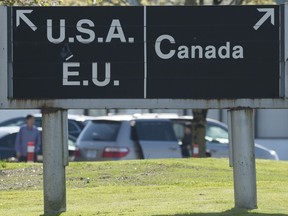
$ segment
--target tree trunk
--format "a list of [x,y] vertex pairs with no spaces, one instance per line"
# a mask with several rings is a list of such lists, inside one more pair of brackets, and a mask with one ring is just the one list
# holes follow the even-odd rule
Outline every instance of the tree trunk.
[[[208,110],[206,109],[196,109],[192,110],[193,114],[192,129],[192,141],[191,139],[192,145],[192,155],[195,157],[206,157],[206,142],[205,138],[206,132],[206,118]],[[202,5],[204,4],[204,0],[198,0],[200,1],[192,0],[185,0],[185,6],[191,6]],[[199,153],[195,151],[198,145],[199,149]]]
[[[191,112],[193,112],[192,129],[192,145],[193,153],[194,157],[206,157],[206,142],[205,138],[206,134],[206,118],[208,111],[207,109],[195,109]],[[199,148],[199,153],[197,154],[195,147],[197,148],[197,145]]]
[[[208,111],[207,109],[195,109],[191,112],[193,112],[192,131],[192,148],[194,152],[196,146],[200,147],[199,148],[199,154],[197,154],[197,157],[206,157],[206,142],[205,138],[206,134],[206,118]],[[185,6],[208,5],[211,4],[213,5],[226,4],[242,4],[243,0],[232,0],[228,1],[218,0],[185,0]]]

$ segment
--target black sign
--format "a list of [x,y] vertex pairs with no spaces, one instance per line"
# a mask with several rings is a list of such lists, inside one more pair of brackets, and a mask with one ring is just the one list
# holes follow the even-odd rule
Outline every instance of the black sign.
[[280,97],[279,92],[279,6],[238,6],[216,7],[209,7],[28,7],[16,7],[12,8],[13,26],[13,51],[12,59],[13,70],[12,81],[13,87],[12,98],[19,99],[64,99],[73,98],[77,99],[108,98],[119,99],[132,98],[162,99],[166,98],[177,99],[220,99],[253,98],[275,98]]
[[143,8],[113,7],[37,7],[28,8],[13,8],[13,98],[128,98],[144,98],[144,77],[144,47]]

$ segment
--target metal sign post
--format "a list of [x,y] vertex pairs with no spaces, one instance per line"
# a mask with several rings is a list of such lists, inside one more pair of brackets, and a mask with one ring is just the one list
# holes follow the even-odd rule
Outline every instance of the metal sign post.
[[254,142],[254,134],[253,113],[253,109],[233,109],[228,111],[229,118],[232,121],[229,121],[230,135],[231,140],[228,141],[233,143],[229,146],[232,147],[232,162],[234,177],[234,187],[235,207],[240,208],[252,209],[257,208],[257,201],[256,178],[255,151]]
[[62,212],[66,212],[66,187],[65,168],[68,164],[68,141],[67,110],[45,109],[42,112],[42,117],[43,139],[42,137],[43,145],[43,172],[44,194],[44,213],[50,214]]

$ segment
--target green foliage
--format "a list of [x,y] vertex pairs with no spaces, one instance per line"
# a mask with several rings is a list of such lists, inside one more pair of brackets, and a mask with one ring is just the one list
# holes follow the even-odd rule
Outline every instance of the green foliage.
[[264,4],[275,4],[275,0],[244,0],[243,4],[245,5],[249,5]]
[[125,0],[62,0],[61,3],[61,5],[74,6],[126,6],[130,4]]
[[4,161],[0,161],[0,169],[6,168],[7,167],[7,163]]
[[18,6],[43,6],[58,5],[60,4],[60,0],[1,0],[0,3],[0,5]]
[[[125,6],[130,5],[129,1],[127,0],[0,0],[0,5],[21,6],[47,6],[56,5],[77,6]],[[185,1],[186,0],[138,0],[139,3],[143,5],[184,5]],[[244,0],[243,4],[275,4],[275,0]]]
[[[91,5],[98,6],[126,6],[130,5],[129,1],[127,0],[62,0],[62,5],[79,6],[87,6]],[[142,5],[179,5],[184,4],[184,0],[138,0],[138,4],[139,3]]]
[[275,4],[275,0],[244,0],[243,3],[243,5],[259,5],[257,4],[261,5],[261,4],[263,5],[268,4],[272,5],[270,4]]

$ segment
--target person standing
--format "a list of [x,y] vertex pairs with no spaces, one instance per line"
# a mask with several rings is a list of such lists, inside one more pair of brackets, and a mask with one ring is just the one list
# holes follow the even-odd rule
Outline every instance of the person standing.
[[191,124],[187,123],[186,125],[185,123],[184,132],[184,136],[181,141],[182,141],[181,151],[182,155],[182,157],[187,158],[187,157],[191,157],[191,154],[190,154],[192,147],[192,131]]
[[19,162],[27,162],[27,153],[28,143],[33,143],[34,145],[34,160],[35,162],[37,158],[36,153],[40,152],[41,140],[40,133],[34,124],[35,123],[35,119],[33,115],[27,115],[26,118],[26,124],[21,127],[16,137],[15,145],[16,155]]

